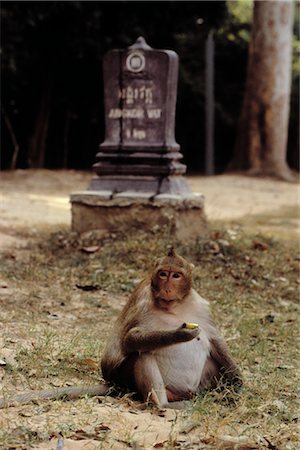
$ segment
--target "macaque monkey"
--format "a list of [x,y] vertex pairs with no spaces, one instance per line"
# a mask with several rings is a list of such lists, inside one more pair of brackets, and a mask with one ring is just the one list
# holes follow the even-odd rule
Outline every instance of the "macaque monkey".
[[101,362],[102,375],[108,384],[101,383],[97,386],[66,387],[43,391],[35,391],[19,395],[9,399],[0,399],[0,407],[29,402],[35,399],[56,398],[60,397],[75,398],[86,395],[106,395],[110,390],[109,384],[126,387],[137,392],[145,402],[150,402],[159,407],[177,407],[180,401],[188,399],[201,390],[216,386],[218,382],[240,386],[242,382],[239,370],[229,353],[225,342],[211,319],[208,302],[201,297],[192,287],[192,265],[171,249],[167,256],[157,260],[153,272],[138,285],[120,314],[109,338]]
[[216,386],[219,381],[235,385],[241,385],[241,378],[239,370],[229,353],[225,342],[211,319],[208,302],[201,297],[192,287],[192,265],[171,249],[166,257],[158,259],[151,275],[139,284],[121,313],[108,340],[101,363],[103,377],[108,382],[129,387],[137,391],[145,401],[150,401],[158,406],[166,407],[172,402],[188,399],[201,390]]

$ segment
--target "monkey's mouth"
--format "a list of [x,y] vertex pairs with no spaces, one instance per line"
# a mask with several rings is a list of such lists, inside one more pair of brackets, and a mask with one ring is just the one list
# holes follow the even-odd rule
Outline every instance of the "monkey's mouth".
[[163,290],[162,290],[158,292],[157,293],[156,297],[161,300],[168,302],[178,301],[178,296],[173,292],[166,292]]
[[156,298],[157,303],[161,306],[165,307],[169,306],[173,304],[178,300],[175,299],[167,298],[159,296],[159,297]]

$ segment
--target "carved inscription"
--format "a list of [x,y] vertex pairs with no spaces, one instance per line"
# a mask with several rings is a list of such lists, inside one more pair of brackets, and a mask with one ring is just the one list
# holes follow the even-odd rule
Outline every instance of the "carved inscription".
[[[118,98],[122,103],[123,107],[111,108],[108,113],[108,118],[114,120],[124,120],[122,125],[123,137],[127,140],[135,140],[139,141],[147,139],[147,126],[145,121],[156,121],[162,119],[162,108],[155,108],[155,89],[144,84],[137,86],[134,80],[133,84],[119,89],[118,94]],[[138,64],[136,56],[131,59],[127,56],[126,65],[128,66],[129,62]],[[139,121],[138,123],[134,122],[137,120]]]
[[132,129],[134,130],[126,129],[125,132],[126,138],[129,139],[134,138],[132,139],[142,140],[146,138],[146,132],[145,130],[141,130],[134,128]]
[[121,90],[119,90],[119,98],[120,98],[125,101],[126,104],[133,104],[135,100],[142,100],[147,104],[152,104],[153,100],[153,89],[148,87],[144,86],[138,88],[134,88],[130,86],[126,87]]
[[109,112],[109,118],[114,119],[118,119],[122,118],[127,119],[143,119],[145,115],[144,116],[144,111],[145,110],[136,108],[130,109],[129,109],[112,108]]
[[109,116],[108,117],[112,119],[118,119],[122,118],[127,119],[143,119],[146,117],[150,119],[160,119],[161,117],[162,111],[160,108],[154,109],[147,109],[146,111],[142,109],[138,108],[126,109],[115,108],[111,108],[109,112]]
[[151,147],[164,148],[178,148],[174,135],[174,126],[176,95],[176,88],[178,64],[178,57],[170,51],[154,50],[144,45],[135,44],[124,51],[114,49],[105,56],[104,70],[105,92],[105,108],[106,136],[101,148],[111,147],[115,146],[119,149],[136,148],[145,150]]
[[149,119],[159,119],[161,118],[162,110],[159,108],[155,108],[157,109],[147,109],[147,115]]

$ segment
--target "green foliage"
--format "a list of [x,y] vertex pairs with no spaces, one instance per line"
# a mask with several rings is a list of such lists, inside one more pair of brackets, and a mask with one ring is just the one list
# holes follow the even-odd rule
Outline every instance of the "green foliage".
[[250,24],[252,20],[253,0],[237,0],[233,1],[228,1],[227,4],[229,11],[231,15],[231,20],[235,21],[236,23],[245,24]]
[[293,49],[292,53],[293,57],[292,64],[292,74],[294,84],[298,79],[299,81],[300,67],[300,61],[299,57],[300,51],[300,39],[295,36],[294,35],[293,44]]

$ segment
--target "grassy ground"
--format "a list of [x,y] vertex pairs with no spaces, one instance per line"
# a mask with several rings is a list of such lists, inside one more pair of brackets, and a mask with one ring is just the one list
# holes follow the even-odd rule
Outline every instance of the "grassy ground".
[[167,235],[146,235],[142,232],[126,235],[114,235],[99,239],[96,234],[91,233],[83,238],[69,232],[69,227],[50,226],[29,232],[27,228],[15,228],[13,234],[27,244],[18,248],[9,248],[1,253],[0,306],[0,381],[3,395],[34,389],[77,384],[95,384],[99,378],[98,363],[106,338],[115,317],[135,285],[150,267],[154,259],[164,254],[169,244],[175,244],[177,251],[195,264],[194,279],[195,288],[210,301],[214,317],[243,373],[245,384],[239,395],[233,398],[217,391],[202,394],[183,412],[141,410],[138,403],[129,396],[124,398],[84,399],[72,402],[46,401],[0,411],[0,448],[28,448],[53,449],[64,439],[65,449],[132,448],[196,449],[200,448],[241,449],[259,448],[270,449],[298,449],[297,430],[297,417],[299,410],[297,396],[298,344],[299,255],[296,241],[274,239],[262,234],[258,235],[234,224],[228,225],[219,221],[211,224],[210,237],[187,244],[175,242]]

